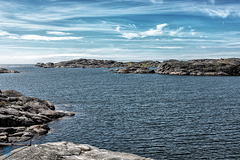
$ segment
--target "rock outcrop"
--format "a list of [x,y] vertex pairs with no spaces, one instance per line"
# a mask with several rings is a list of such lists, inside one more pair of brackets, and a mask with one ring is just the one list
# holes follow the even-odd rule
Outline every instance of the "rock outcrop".
[[53,68],[107,68],[122,67],[124,63],[111,60],[105,60],[87,59],[78,59],[76,60],[64,61],[56,63],[49,62],[45,64],[46,63],[38,63],[35,65],[36,67]]
[[40,135],[48,133],[49,129],[47,123],[59,118],[66,116],[74,115],[73,113],[69,113],[61,112],[54,111],[55,109],[54,105],[47,101],[32,97],[26,97],[22,94],[16,91],[12,90],[8,90],[4,91],[0,91],[0,142],[10,143],[14,142],[25,141],[30,139],[36,135],[40,134]]
[[78,59],[76,60],[64,61],[56,63],[49,62],[47,63],[38,63],[35,65],[36,67],[53,68],[110,68],[127,67],[125,66],[132,67],[156,67],[161,63],[157,61],[151,61],[133,62],[119,62],[111,60],[105,60],[87,59]]
[[151,68],[155,68],[159,66],[161,62],[157,61],[142,61],[138,62],[125,62],[124,65],[126,67],[140,67]]
[[155,71],[151,69],[143,67],[125,67],[125,68],[113,70],[108,70],[111,71],[115,71],[117,73],[129,73],[140,74],[155,73]]
[[239,76],[240,74],[240,59],[238,58],[230,58],[228,59],[200,59],[185,61],[171,60],[163,61],[159,66],[156,72],[159,74],[181,75],[187,75],[208,76]]
[[34,145],[17,149],[11,152],[11,153],[8,158],[6,155],[1,156],[0,159],[11,160],[21,160],[25,159],[38,160],[151,160],[153,159],[141,157],[133,154],[114,152],[97,148],[86,144],[76,144],[69,142],[52,142],[54,143],[49,143],[38,145]]
[[3,73],[21,73],[18,71],[5,69],[6,68],[0,68],[0,74]]

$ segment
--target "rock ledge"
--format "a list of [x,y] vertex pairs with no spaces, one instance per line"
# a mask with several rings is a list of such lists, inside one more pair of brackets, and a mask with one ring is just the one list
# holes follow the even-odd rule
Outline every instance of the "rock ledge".
[[71,142],[52,142],[54,143],[49,143],[38,145],[34,145],[17,149],[11,152],[11,154],[8,158],[4,158],[6,157],[5,155],[0,157],[0,159],[13,160],[11,159],[18,160],[28,159],[35,160],[88,160],[151,160],[153,159],[141,157],[133,154],[114,152],[97,148],[86,144],[75,144]]
[[4,91],[0,91],[0,142],[5,143],[12,143],[22,141],[26,141],[37,135],[47,134],[50,129],[47,124],[47,123],[55,120],[64,116],[70,116],[75,114],[71,113],[60,112],[54,111],[55,109],[54,105],[47,101],[32,97],[26,97],[22,94],[16,91],[12,90],[8,90]]

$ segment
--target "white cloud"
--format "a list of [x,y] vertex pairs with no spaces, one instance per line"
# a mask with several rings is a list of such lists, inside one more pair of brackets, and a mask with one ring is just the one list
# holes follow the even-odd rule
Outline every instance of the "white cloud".
[[120,26],[117,26],[116,29],[117,32],[120,32]]
[[1,30],[0,31],[0,36],[2,36],[6,37],[4,36],[9,37],[16,37],[17,35],[18,34],[14,34]]
[[217,17],[226,18],[231,14],[230,10],[228,9],[210,9],[206,8],[205,11],[208,15]]
[[19,39],[28,40],[36,40],[51,41],[66,40],[78,40],[84,38],[82,37],[69,37],[71,36],[67,37],[49,37],[45,36],[33,35],[23,35],[19,37]]
[[163,28],[167,26],[169,24],[164,23],[164,24],[157,25],[156,28],[157,29],[151,29],[147,31],[143,32],[140,33],[142,38],[150,36],[160,36],[164,33]]
[[5,31],[0,30],[0,36],[6,36],[11,34]]
[[165,46],[159,47],[161,46],[157,47],[153,47],[153,48],[166,49],[181,49],[185,47],[181,47],[171,46]]
[[59,35],[60,36],[71,35],[72,33],[63,32],[57,31],[48,31],[45,33],[52,35]]
[[136,38],[140,37],[140,35],[136,33],[127,33],[123,32],[121,37],[123,37],[129,39]]
[[172,36],[177,36],[175,35],[181,36],[180,30],[181,32],[184,28],[185,27],[180,27],[176,30],[173,30],[169,31],[169,35]]
[[129,39],[136,38],[140,37],[140,35],[136,33],[129,33],[120,31],[120,26],[117,26],[115,30],[120,33],[121,33],[121,37],[123,37]]
[[[67,40],[79,40],[83,38],[84,37],[65,36],[67,37],[51,37],[47,36],[33,35],[22,35],[14,34],[4,31],[0,30],[0,36],[10,39],[15,39],[30,40],[36,40],[51,41]],[[60,34],[63,33],[65,32],[60,32]]]
[[187,36],[194,36],[195,34],[194,30],[192,28],[190,32],[182,32],[184,28],[185,27],[180,27],[176,30],[167,28],[165,27],[169,25],[167,23],[163,23],[156,26],[156,29],[150,29],[146,31],[142,32],[125,32],[120,30],[120,26],[117,26],[115,30],[120,33],[121,33],[121,37],[128,38],[126,39],[139,38],[151,37],[158,36],[169,36],[174,37],[174,36],[178,37]]

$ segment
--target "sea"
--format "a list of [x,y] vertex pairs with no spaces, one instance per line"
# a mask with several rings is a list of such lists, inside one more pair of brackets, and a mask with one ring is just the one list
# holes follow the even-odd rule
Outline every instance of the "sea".
[[32,65],[0,65],[0,67],[21,71],[21,73],[15,74],[0,74],[0,90],[7,90],[11,89],[16,90],[27,96],[48,100],[55,105],[57,110],[62,110],[77,113],[72,117],[66,117],[50,123],[51,132],[46,135],[34,138],[31,143],[36,144],[59,141],[66,141],[83,144],[89,144],[99,148],[114,151],[131,153],[158,160],[165,159],[240,159],[240,77],[236,76],[186,76],[170,75],[148,74],[119,74],[109,71],[105,68],[39,68]]

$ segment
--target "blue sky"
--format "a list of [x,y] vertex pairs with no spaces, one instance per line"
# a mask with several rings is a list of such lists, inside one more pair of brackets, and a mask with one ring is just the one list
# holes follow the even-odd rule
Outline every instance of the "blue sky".
[[240,0],[186,0],[182,1],[178,0],[0,0],[0,64],[33,64],[37,62],[54,62],[82,58],[108,59],[124,61],[158,60],[175,59],[186,60],[200,58],[227,58],[236,57],[240,58]]

